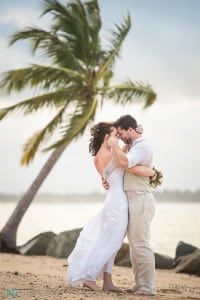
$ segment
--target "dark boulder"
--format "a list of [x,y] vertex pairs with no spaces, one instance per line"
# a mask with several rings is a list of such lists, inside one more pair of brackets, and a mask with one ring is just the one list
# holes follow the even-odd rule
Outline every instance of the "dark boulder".
[[23,245],[18,247],[19,250],[21,254],[28,255],[46,255],[47,248],[49,247],[49,244],[53,237],[54,238],[56,236],[55,233],[51,232],[44,232],[34,237],[27,242]]
[[48,248],[46,252],[46,256],[47,255],[60,258],[67,258],[69,254],[70,254],[74,247],[77,239],[80,233],[81,229],[74,229],[72,230],[63,232],[53,237],[50,242]]
[[198,248],[190,244],[186,243],[182,241],[180,241],[177,246],[176,248],[175,257],[173,264],[173,267],[176,267],[179,263],[181,259],[181,257],[195,252]]
[[116,266],[131,267],[130,255],[129,246],[127,243],[123,243],[123,244],[117,254],[115,258],[115,264]]
[[170,256],[163,255],[156,253],[154,253],[155,257],[155,265],[156,269],[172,269],[173,267],[173,258],[169,257]]
[[[121,247],[116,256],[115,261],[115,265],[120,266],[127,267],[131,267],[131,263],[130,256],[129,246],[127,243],[123,243],[122,247]],[[163,255],[156,253],[154,253],[155,257],[155,265],[157,269],[172,269],[173,267],[173,258],[169,257],[170,256]]]
[[179,263],[178,264],[174,270],[175,272],[180,273],[184,273],[191,274],[195,275],[200,276],[200,251],[199,249],[194,252],[185,256],[180,257]]
[[182,241],[180,241],[177,246],[176,248],[175,259],[176,259],[181,256],[186,256],[184,255],[190,254],[197,250],[198,248],[190,244],[186,243]]

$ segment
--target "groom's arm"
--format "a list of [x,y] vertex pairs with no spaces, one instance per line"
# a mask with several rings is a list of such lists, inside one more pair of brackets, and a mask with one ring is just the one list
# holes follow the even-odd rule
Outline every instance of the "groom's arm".
[[132,147],[128,153],[124,153],[120,147],[119,147],[117,138],[113,137],[108,138],[108,142],[112,149],[112,152],[118,164],[124,169],[131,168],[137,165],[143,165],[150,161],[150,160],[152,156],[152,151],[151,151],[145,146],[134,146],[134,150]]
[[115,158],[117,162],[121,167],[125,169],[128,168],[128,160],[126,155],[123,151],[119,146],[118,143],[118,139],[112,136],[108,140],[109,145],[111,146],[113,155]]

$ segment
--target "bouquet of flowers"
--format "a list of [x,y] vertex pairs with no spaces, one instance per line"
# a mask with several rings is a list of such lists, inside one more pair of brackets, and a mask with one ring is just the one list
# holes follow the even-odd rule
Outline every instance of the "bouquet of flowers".
[[150,184],[152,188],[156,188],[158,186],[162,184],[163,180],[163,175],[161,171],[158,171],[154,166],[153,169],[155,173],[154,175],[150,177]]

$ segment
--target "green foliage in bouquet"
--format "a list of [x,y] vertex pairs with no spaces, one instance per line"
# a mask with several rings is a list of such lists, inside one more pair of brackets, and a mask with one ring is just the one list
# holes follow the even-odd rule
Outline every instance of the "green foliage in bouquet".
[[158,170],[154,167],[153,166],[153,171],[154,169],[155,173],[151,178],[150,176],[150,184],[152,188],[156,188],[158,186],[162,184],[163,180],[163,176],[162,172]]

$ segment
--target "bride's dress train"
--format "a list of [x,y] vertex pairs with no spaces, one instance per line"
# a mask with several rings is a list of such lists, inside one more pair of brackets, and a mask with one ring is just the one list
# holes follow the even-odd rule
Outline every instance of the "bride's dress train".
[[123,189],[123,176],[124,172],[112,159],[104,169],[103,175],[109,183],[110,187],[106,195],[104,205],[100,212],[87,223],[82,230],[74,248],[68,259],[67,283],[71,285],[78,285],[82,286],[85,280],[89,280],[94,281],[98,278],[102,277],[103,272],[112,273],[112,268],[117,251],[119,250],[123,242],[126,232],[128,220],[128,208],[127,199]]

